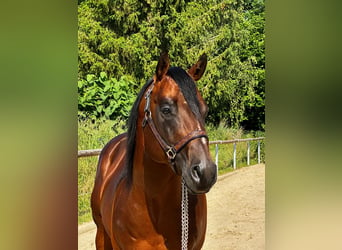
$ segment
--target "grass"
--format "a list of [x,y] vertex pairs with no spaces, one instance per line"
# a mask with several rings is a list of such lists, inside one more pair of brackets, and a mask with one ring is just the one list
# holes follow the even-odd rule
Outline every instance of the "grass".
[[[90,121],[80,121],[78,124],[78,150],[85,149],[94,149],[101,148],[111,139],[117,135],[126,131],[125,122],[121,121],[114,121],[102,120],[94,123]],[[78,223],[80,224],[92,220],[90,205],[90,197],[93,186],[96,170],[98,157],[85,157],[78,160]],[[221,125],[217,127],[207,126],[207,132],[210,140],[228,140],[240,138],[248,138],[264,136],[264,132],[247,132],[240,129],[231,129]],[[223,144],[219,146],[219,175],[233,170],[233,144]],[[237,143],[237,152],[236,156],[237,160],[237,168],[239,168],[247,166],[247,143]],[[250,147],[250,165],[257,164],[257,142],[252,140]],[[213,159],[215,162],[215,145],[210,145],[209,149]],[[264,143],[262,140],[261,145],[261,161],[264,162]]]
[[[103,148],[108,141],[117,135],[123,133],[125,130],[125,122],[121,121],[116,122],[112,121],[105,120],[103,121],[98,121],[94,123],[90,121],[79,121],[78,126],[78,150],[87,149],[94,149]],[[84,157],[78,159],[78,224],[92,220],[91,214],[90,205],[90,197],[94,182],[98,158],[99,157]]]

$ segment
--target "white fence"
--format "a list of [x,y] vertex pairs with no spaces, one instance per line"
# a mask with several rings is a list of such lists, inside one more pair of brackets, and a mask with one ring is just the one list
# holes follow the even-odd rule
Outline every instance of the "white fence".
[[236,168],[236,144],[242,142],[247,142],[247,165],[250,165],[250,141],[258,141],[257,151],[258,157],[258,163],[262,162],[261,161],[261,158],[260,141],[265,139],[265,137],[260,137],[256,138],[237,139],[231,140],[224,140],[210,141],[209,144],[215,144],[215,162],[218,169],[218,159],[219,149],[218,145],[221,144],[234,144],[233,147],[233,165],[234,171]]
[[[260,141],[265,139],[265,137],[260,137],[256,138],[237,139],[231,140],[222,140],[210,141],[209,143],[210,145],[215,144],[215,162],[218,168],[219,143],[220,144],[234,144],[233,147],[233,168],[236,169],[236,147],[237,143],[246,142],[247,142],[247,165],[250,165],[250,142],[253,141],[258,141],[257,151],[258,159],[258,163],[262,162],[261,161],[261,158]],[[102,150],[103,149],[91,149],[89,150],[79,150],[78,153],[78,157],[83,157],[96,156],[100,154]]]

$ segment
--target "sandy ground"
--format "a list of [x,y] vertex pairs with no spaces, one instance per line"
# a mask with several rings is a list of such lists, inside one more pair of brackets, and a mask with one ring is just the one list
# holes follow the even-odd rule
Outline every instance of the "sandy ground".
[[[246,250],[250,249],[257,250],[265,249],[265,164],[260,164],[237,170],[219,177],[218,181],[207,195],[208,207],[208,222],[206,239],[202,249],[207,250],[221,250],[225,249],[234,250]],[[96,228],[93,222],[89,222],[78,227],[78,238],[79,250],[92,250],[96,248],[94,243]]]

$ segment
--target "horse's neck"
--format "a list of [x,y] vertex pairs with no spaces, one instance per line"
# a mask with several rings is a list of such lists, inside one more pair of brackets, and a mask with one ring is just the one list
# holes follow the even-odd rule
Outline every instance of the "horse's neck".
[[[168,206],[168,209],[174,209],[180,206],[181,198],[181,177],[176,175],[173,171],[170,165],[166,161],[163,163],[158,162],[149,154],[145,152],[145,145],[143,131],[139,126],[137,129],[136,144],[136,148],[134,157],[133,178],[133,184],[138,192],[142,192],[147,203],[148,209],[159,210],[164,206]],[[151,145],[151,141],[149,141],[149,146],[155,146],[152,148],[159,148],[160,146],[156,140],[155,145]]]
[[168,164],[160,164],[153,162],[146,162],[145,169],[145,190],[148,196],[152,198],[159,196],[166,199],[170,201],[174,198],[175,199],[179,199],[181,196],[176,194],[181,194],[181,178],[174,173],[171,168]]
[[[173,197],[178,198],[175,194],[178,190],[180,195],[181,182],[181,178],[174,173],[171,168],[168,164],[163,164],[155,162],[147,158],[142,154],[140,159],[140,157],[136,157],[133,171],[134,185],[139,188],[144,190],[147,197],[145,198],[157,198],[158,196],[163,197],[171,192],[173,193]],[[167,199],[173,199],[170,197]]]
[[170,202],[179,203],[181,198],[181,177],[176,175],[172,170],[170,165],[166,163],[162,164],[154,161],[150,158],[142,151],[136,151],[134,160],[133,177],[133,185],[138,189],[144,192],[147,201],[156,200],[162,202],[167,200],[170,205]]
[[170,165],[161,165],[153,162],[147,163],[146,161],[145,170],[145,194],[147,207],[152,220],[155,224],[158,229],[162,231],[165,225],[170,225],[171,221],[175,225],[180,222],[181,192],[181,178],[172,172]]

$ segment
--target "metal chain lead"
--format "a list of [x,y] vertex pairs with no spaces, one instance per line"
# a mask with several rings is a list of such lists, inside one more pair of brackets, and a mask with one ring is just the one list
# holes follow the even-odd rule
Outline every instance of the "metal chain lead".
[[181,211],[181,223],[182,227],[181,244],[181,249],[183,250],[187,250],[188,244],[188,193],[187,188],[184,182],[184,179],[182,179],[182,192]]

